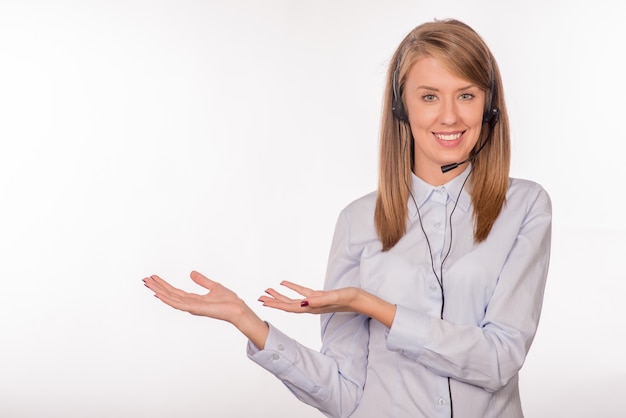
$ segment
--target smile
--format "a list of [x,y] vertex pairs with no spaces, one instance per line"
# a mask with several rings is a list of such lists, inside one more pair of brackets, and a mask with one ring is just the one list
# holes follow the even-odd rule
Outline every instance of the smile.
[[448,141],[458,140],[461,136],[463,132],[457,132],[459,133],[444,134],[438,133],[434,133],[435,137],[436,137],[441,140]]

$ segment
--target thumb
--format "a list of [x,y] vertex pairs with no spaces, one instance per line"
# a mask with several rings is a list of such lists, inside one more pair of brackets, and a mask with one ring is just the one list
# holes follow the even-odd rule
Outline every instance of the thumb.
[[191,279],[197,284],[209,290],[214,287],[217,283],[207,278],[207,277],[196,271],[192,271],[190,274]]

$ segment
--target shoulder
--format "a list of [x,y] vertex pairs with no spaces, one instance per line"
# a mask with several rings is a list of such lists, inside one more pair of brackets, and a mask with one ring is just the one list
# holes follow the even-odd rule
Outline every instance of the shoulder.
[[349,203],[340,213],[337,221],[336,230],[336,235],[338,235],[346,237],[351,246],[361,247],[366,244],[377,240],[377,235],[375,229],[374,217],[377,192],[371,192]]
[[373,223],[373,218],[376,205],[377,192],[373,191],[365,195],[354,200],[348,204],[346,206],[341,212],[340,216],[346,218],[351,222],[356,222],[360,223],[369,221]]
[[508,195],[515,195],[519,194],[524,195],[534,194],[541,195],[545,195],[545,197],[550,198],[547,192],[542,185],[538,183],[531,180],[518,178],[509,178]]
[[346,206],[343,210],[345,212],[351,212],[349,213],[360,212],[370,210],[374,210],[376,204],[377,192],[373,191],[369,193],[354,200],[348,204]]
[[514,178],[510,178],[506,201],[507,206],[511,206],[519,208],[525,207],[529,210],[532,208],[542,208],[546,211],[551,212],[551,200],[548,193],[541,184],[527,179]]
[[[505,247],[513,245],[512,240],[516,239],[522,234],[529,236],[529,231],[540,231],[537,233],[549,233],[552,220],[552,211],[550,198],[547,192],[540,184],[530,180],[514,178],[510,178],[505,202],[489,235],[489,241]],[[544,239],[536,236],[532,240]]]

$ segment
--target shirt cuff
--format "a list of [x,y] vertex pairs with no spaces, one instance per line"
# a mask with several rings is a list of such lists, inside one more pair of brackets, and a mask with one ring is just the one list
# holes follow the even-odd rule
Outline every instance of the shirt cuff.
[[297,353],[296,342],[268,323],[269,331],[265,344],[265,348],[261,350],[248,340],[247,351],[248,358],[259,365],[277,376],[285,375],[292,369]]
[[423,313],[417,311],[411,310],[406,307],[397,305],[394,320],[391,327],[387,333],[386,340],[387,348],[392,351],[398,351],[410,359],[415,360],[419,357],[424,347],[427,343],[431,330],[431,317]]

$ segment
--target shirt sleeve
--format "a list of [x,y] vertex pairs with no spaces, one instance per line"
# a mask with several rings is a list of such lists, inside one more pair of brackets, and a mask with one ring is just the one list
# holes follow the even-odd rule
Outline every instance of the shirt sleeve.
[[540,316],[549,263],[551,239],[551,204],[548,194],[537,184],[533,193],[527,198],[528,206],[516,227],[519,232],[515,234],[484,316],[479,326],[455,325],[447,321],[404,306],[398,306],[394,321],[387,335],[387,346],[389,350],[397,351],[428,368],[438,375],[445,376],[481,387],[490,392],[497,391],[506,385],[519,371],[523,364],[537,329]]
[[[356,408],[362,396],[366,373],[369,333],[369,318],[362,315],[351,313],[322,314],[322,350],[318,352],[302,345],[287,336],[270,324],[270,329],[264,350],[259,350],[249,341],[248,346],[248,357],[280,379],[298,399],[316,408],[329,417],[348,417]],[[325,289],[359,286],[359,260],[351,255],[349,249],[349,222],[343,211],[337,223],[330,252]]]

